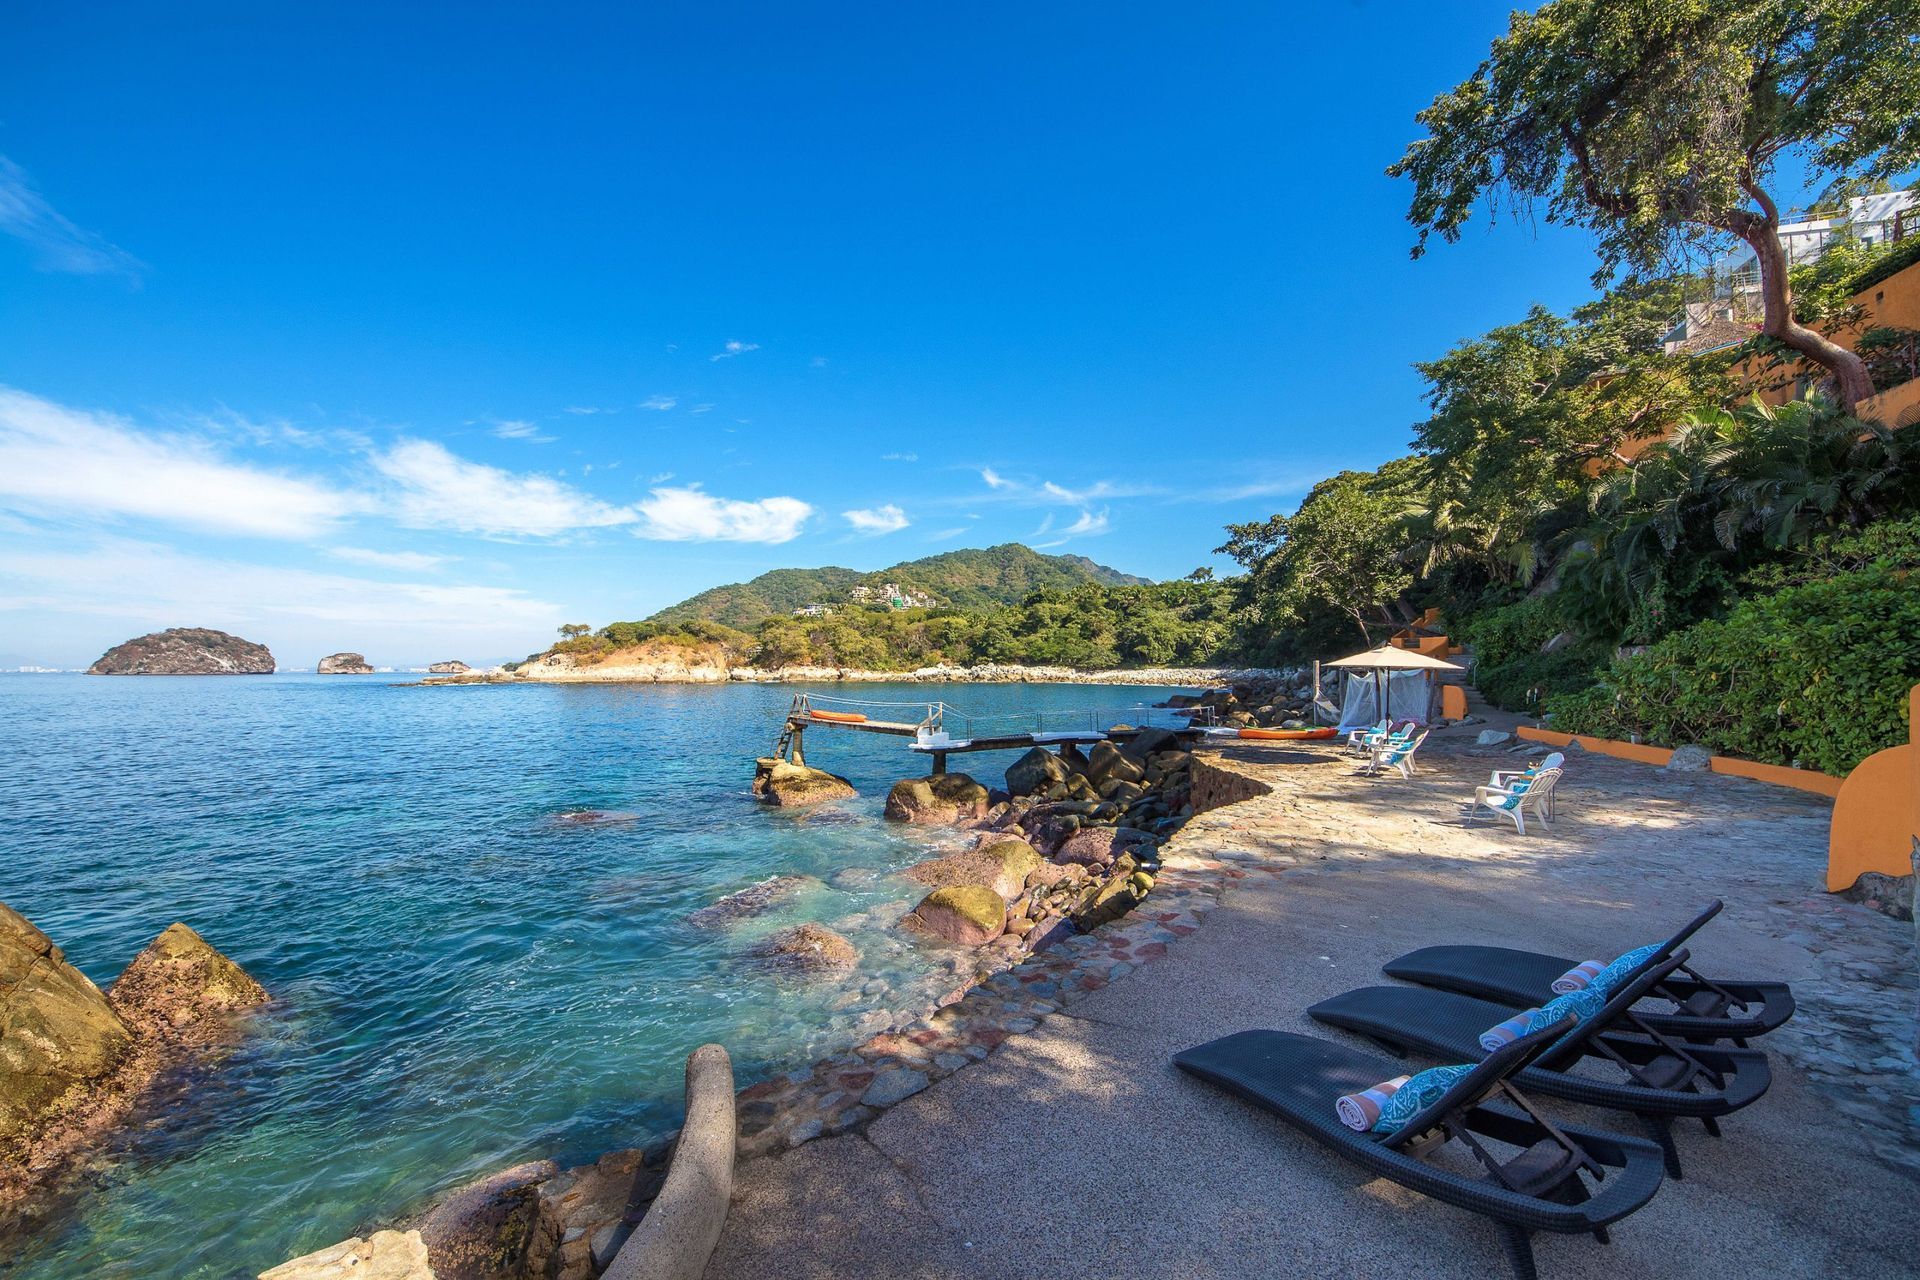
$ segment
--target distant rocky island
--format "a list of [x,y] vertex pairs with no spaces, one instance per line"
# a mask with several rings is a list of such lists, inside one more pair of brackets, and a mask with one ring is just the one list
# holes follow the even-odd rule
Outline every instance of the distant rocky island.
[[473,669],[463,661],[455,660],[446,660],[431,664],[428,668],[428,672],[434,674],[459,674],[468,672]]
[[107,651],[87,671],[92,675],[215,675],[272,674],[277,667],[273,656],[267,647],[218,630],[204,628],[173,628],[133,638]]
[[316,674],[353,675],[373,674],[376,670],[366,660],[363,654],[356,652],[344,651],[323,657],[316,666]]

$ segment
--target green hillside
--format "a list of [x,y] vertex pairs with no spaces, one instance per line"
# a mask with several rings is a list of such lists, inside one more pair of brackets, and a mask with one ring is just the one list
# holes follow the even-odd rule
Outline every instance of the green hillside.
[[743,583],[715,587],[652,615],[649,621],[676,625],[702,619],[749,631],[769,617],[786,615],[810,603],[844,603],[850,587],[891,582],[930,593],[943,608],[978,609],[1017,603],[1034,591],[1045,588],[1067,589],[1090,582],[1108,586],[1143,585],[1150,580],[1123,573],[1077,555],[1046,556],[1023,545],[1012,543],[985,549],[956,550],[867,573],[840,567],[774,570]]

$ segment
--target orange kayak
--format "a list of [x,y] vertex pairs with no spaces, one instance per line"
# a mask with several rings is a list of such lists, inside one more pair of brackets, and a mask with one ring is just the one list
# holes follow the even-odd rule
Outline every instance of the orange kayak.
[[830,722],[854,724],[867,722],[867,718],[864,714],[835,712],[812,709],[810,715],[811,719]]
[[1337,736],[1338,730],[1331,727],[1293,730],[1281,729],[1244,728],[1238,729],[1238,738],[1250,740],[1324,740]]

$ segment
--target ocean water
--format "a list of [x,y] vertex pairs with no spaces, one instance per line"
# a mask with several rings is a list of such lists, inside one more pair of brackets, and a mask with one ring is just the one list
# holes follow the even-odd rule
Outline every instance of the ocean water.
[[[184,920],[258,978],[276,998],[235,1055],[131,1131],[91,1187],[42,1230],[0,1243],[0,1275],[48,1280],[242,1277],[416,1208],[437,1192],[518,1160],[552,1156],[565,1164],[645,1141],[677,1124],[685,1053],[709,1039],[728,1046],[743,1084],[858,1042],[878,1018],[912,1009],[950,985],[959,956],[888,928],[918,895],[897,873],[956,836],[885,825],[878,812],[887,785],[927,770],[899,739],[818,729],[809,734],[809,762],[850,777],[860,799],[799,814],[764,808],[749,796],[753,757],[769,752],[794,686],[397,687],[389,677],[103,678],[0,676],[0,899],[35,921],[102,987],[163,927]],[[1073,728],[1171,692],[1131,686],[823,686],[812,693],[880,701],[941,698],[981,717],[975,728]],[[811,918],[841,929],[863,952],[857,975],[803,985],[771,979],[743,954],[768,931]],[[722,895],[782,872],[820,882],[775,912],[732,928],[696,929],[684,917]],[[954,758],[991,785],[1011,754]],[[584,826],[557,819],[580,809],[615,811],[621,819]]]

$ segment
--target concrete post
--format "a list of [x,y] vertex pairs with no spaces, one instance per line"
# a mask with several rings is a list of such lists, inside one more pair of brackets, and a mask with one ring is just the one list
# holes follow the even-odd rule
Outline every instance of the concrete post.
[[689,1056],[686,1068],[686,1118],[663,1186],[636,1229],[603,1274],[603,1280],[699,1280],[724,1228],[732,1190],[737,1134],[734,1081],[730,1059],[723,1047],[709,1043]]
[[[1916,964],[1920,966],[1920,684],[1910,689],[1909,710],[1909,740],[1911,747],[1908,753],[1912,770],[1909,792],[1912,802],[1912,864],[1914,872],[1913,916],[1916,950]],[[1916,1060],[1920,1062],[1920,1001],[1916,1001],[1916,1036],[1912,1047]]]

